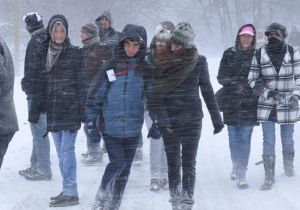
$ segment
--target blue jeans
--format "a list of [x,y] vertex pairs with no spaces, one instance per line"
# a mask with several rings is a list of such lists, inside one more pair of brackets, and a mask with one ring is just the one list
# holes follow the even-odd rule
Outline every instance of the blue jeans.
[[87,147],[88,153],[92,155],[96,155],[100,154],[100,146],[101,136],[99,131],[98,133],[92,132],[92,134],[89,134],[86,129],[86,122],[84,125],[84,131],[86,135],[87,139]]
[[54,141],[59,161],[59,166],[62,178],[63,178],[63,194],[70,196],[76,196],[78,195],[77,188],[77,183],[76,179],[77,177],[76,170],[77,164],[76,166],[75,148],[75,144],[77,133],[77,131],[73,132],[65,131],[61,131],[59,132],[53,132],[52,134]]
[[238,177],[241,178],[245,178],[249,159],[251,144],[251,137],[253,129],[253,126],[228,126],[229,145],[233,167],[236,171]]
[[[103,139],[105,143],[110,162],[106,167],[105,171],[102,178],[101,184],[98,191],[95,199],[104,202],[108,202],[110,207],[116,207],[120,205],[121,199],[125,189],[130,172],[131,167],[135,154],[138,144],[140,136],[128,138],[116,138],[103,134]],[[111,198],[109,201],[109,196]]]
[[[50,159],[50,144],[48,136],[48,134],[45,138],[44,136],[47,132],[47,123],[46,114],[41,114],[37,123],[30,123],[30,126],[33,139],[33,143],[31,156],[30,160],[32,169],[36,170],[42,174],[49,176],[53,173],[51,172]],[[28,113],[29,111],[31,106],[32,100],[28,100]]]
[[[263,155],[275,155],[275,139],[276,141],[275,132],[275,123],[270,121],[266,122],[262,122],[263,138]],[[294,124],[282,124],[280,125],[281,135],[282,151],[285,155],[286,154],[294,153],[294,142],[293,138],[294,128]]]

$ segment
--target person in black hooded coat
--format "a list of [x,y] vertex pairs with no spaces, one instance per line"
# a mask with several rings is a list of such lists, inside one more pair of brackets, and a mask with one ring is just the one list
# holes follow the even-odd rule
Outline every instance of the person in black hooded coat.
[[235,46],[228,48],[223,54],[221,61],[217,78],[220,84],[223,85],[223,92],[218,101],[221,102],[218,106],[222,108],[225,125],[227,124],[229,136],[229,144],[233,168],[231,175],[232,180],[237,180],[238,187],[243,189],[248,187],[245,177],[247,168],[250,151],[250,147],[251,135],[253,130],[253,126],[257,124],[256,114],[257,106],[258,96],[253,95],[253,91],[248,84],[248,75],[255,49],[255,30],[254,26],[250,24],[245,24],[239,30],[236,39]]
[[48,28],[51,38],[46,61],[47,79],[46,102],[46,108],[48,131],[52,133],[59,161],[59,166],[63,181],[63,188],[61,193],[57,196],[50,198],[49,206],[52,207],[75,205],[79,203],[76,178],[76,167],[75,144],[77,133],[80,128],[84,115],[84,106],[86,94],[84,70],[83,67],[83,53],[81,49],[72,45],[68,37],[68,23],[66,19],[63,15],[55,15],[49,20]]

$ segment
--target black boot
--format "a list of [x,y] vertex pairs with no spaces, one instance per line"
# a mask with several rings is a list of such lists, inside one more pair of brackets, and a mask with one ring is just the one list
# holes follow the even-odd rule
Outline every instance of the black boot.
[[274,176],[275,174],[275,155],[263,155],[263,161],[265,172],[265,178],[264,183],[261,187],[261,190],[265,191],[266,190],[270,190],[275,182]]
[[128,176],[123,176],[125,177],[116,177],[116,179],[113,188],[112,194],[112,198],[109,204],[109,210],[118,210],[120,208],[121,202],[126,186],[128,180]]
[[172,205],[172,210],[181,210],[181,188],[182,187],[178,186],[174,189],[170,189],[170,193],[171,199],[169,201]]
[[283,159],[284,167],[285,175],[289,177],[293,176],[295,175],[294,170],[294,163],[293,165],[294,159],[294,153],[283,153]]
[[79,200],[78,196],[73,196],[61,195],[59,198],[57,195],[55,200],[53,200],[54,197],[51,198],[53,199],[50,199],[49,206],[50,207],[58,207],[71,206],[79,204]]
[[108,184],[107,184],[105,188],[103,187],[102,186],[102,182],[100,185],[97,192],[96,196],[95,201],[92,205],[92,210],[101,210],[108,209],[110,203],[112,198],[112,193],[115,181],[114,177],[113,180],[112,178]]

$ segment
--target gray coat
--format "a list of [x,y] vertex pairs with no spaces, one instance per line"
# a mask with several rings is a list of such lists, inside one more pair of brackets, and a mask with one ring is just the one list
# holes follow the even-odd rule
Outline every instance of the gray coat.
[[18,125],[14,102],[13,98],[14,86],[14,67],[12,57],[10,52],[6,44],[2,38],[0,38],[0,135],[4,135],[13,133],[18,130]]

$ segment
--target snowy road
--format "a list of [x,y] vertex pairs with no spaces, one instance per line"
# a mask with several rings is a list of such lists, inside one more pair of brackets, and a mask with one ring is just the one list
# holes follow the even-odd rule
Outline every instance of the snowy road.
[[[251,188],[243,191],[239,190],[229,178],[231,167],[226,129],[216,136],[212,135],[212,125],[205,107],[205,117],[203,123],[203,129],[198,152],[197,163],[197,176],[195,194],[195,210],[300,210],[300,167],[299,146],[300,130],[298,122],[295,129],[295,148],[296,152],[295,163],[295,171],[298,176],[290,178],[283,176],[282,158],[280,141],[277,141],[276,150],[277,154],[276,167],[276,183],[271,191],[263,192],[259,190],[264,178],[263,165],[255,166],[254,163],[261,160],[262,140],[262,134],[260,126],[254,129],[252,140],[252,146],[247,179]],[[48,205],[49,197],[58,194],[61,189],[61,178],[59,172],[57,159],[53,143],[51,140],[51,156],[53,175],[52,181],[31,182],[18,175],[18,170],[28,167],[32,145],[29,125],[26,120],[27,116],[27,104],[23,93],[20,88],[20,78],[16,78],[15,98],[19,120],[20,130],[15,136],[9,147],[0,175],[0,210],[43,210],[50,209]],[[144,138],[144,161],[142,167],[133,167],[127,188],[124,195],[121,210],[170,210],[169,198],[167,190],[156,193],[149,190],[150,175],[149,166],[149,141]],[[107,155],[103,164],[96,167],[85,167],[80,161],[80,154],[85,151],[85,138],[82,129],[77,137],[76,152],[78,164],[78,187],[80,199],[80,205],[72,207],[56,208],[58,210],[88,210],[93,200],[107,161]],[[216,77],[219,60],[209,59],[210,75],[215,92],[218,88]],[[143,130],[145,135],[147,131]]]

